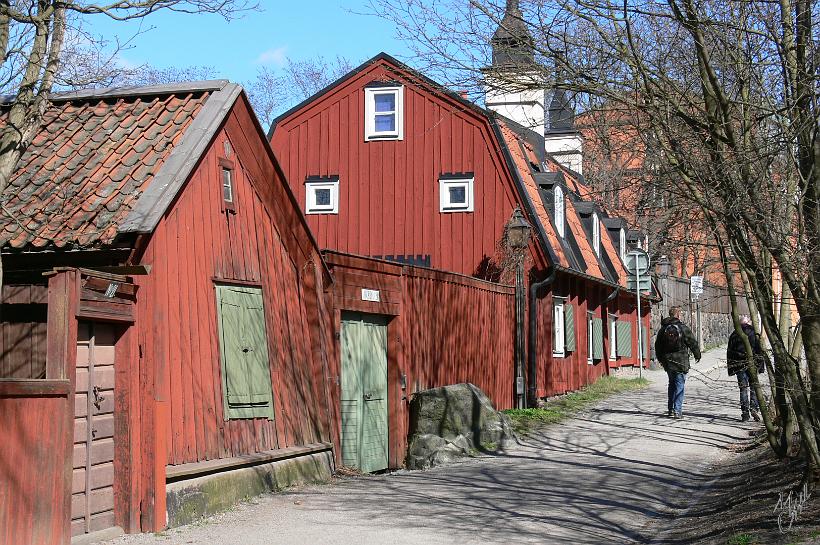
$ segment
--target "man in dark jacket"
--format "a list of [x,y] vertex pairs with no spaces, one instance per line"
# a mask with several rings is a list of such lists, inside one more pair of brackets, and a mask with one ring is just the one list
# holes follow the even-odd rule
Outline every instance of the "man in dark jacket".
[[655,348],[657,357],[669,377],[668,396],[668,416],[672,418],[682,418],[682,408],[686,376],[690,369],[689,356],[690,350],[697,363],[701,359],[701,354],[697,340],[690,329],[680,321],[680,307],[670,307],[669,317],[663,319],[655,341]]
[[[727,350],[727,365],[729,376],[735,375],[740,389],[741,420],[745,422],[749,420],[751,414],[755,421],[760,422],[759,403],[754,390],[750,388],[749,361],[742,338],[737,332],[733,331],[729,338]],[[759,374],[765,372],[764,358],[758,337],[751,323],[750,317],[745,315],[740,318],[742,331],[746,336],[752,349],[754,363]]]

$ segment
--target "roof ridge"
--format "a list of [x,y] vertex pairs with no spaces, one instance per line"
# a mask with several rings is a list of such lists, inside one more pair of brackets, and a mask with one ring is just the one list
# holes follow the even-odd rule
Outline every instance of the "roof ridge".
[[[151,95],[171,94],[183,92],[192,92],[219,91],[232,82],[226,79],[214,79],[154,85],[109,87],[96,89],[87,89],[52,93],[48,99],[52,102],[60,102],[83,99],[101,98],[132,97]],[[0,103],[5,104],[11,103],[16,98],[12,95],[0,96]]]

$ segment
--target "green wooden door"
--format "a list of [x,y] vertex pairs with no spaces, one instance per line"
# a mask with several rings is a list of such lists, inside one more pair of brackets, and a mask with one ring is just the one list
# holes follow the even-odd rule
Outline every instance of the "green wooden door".
[[342,462],[345,466],[357,468],[364,472],[370,472],[386,469],[388,464],[387,355],[387,322],[385,317],[359,313],[345,312],[342,318],[341,343],[342,354],[341,399],[342,434]]

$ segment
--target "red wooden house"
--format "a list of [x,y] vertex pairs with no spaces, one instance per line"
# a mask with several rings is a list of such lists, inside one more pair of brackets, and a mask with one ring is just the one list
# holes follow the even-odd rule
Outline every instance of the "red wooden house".
[[[0,444],[0,543],[65,543],[68,536],[118,528],[131,532],[161,529],[272,486],[287,486],[287,476],[328,477],[333,467],[328,389],[325,291],[332,279],[241,88],[224,80],[190,84],[64,94],[55,97],[40,131],[24,155],[3,200],[5,216],[0,234],[6,281],[2,294],[2,355],[0,359]],[[231,479],[217,496],[207,492],[220,489],[219,479]]]
[[[526,257],[529,287],[542,283],[530,308],[533,317],[528,354],[531,399],[578,388],[620,364],[636,364],[635,311],[624,292],[626,281],[620,256],[607,233],[603,211],[582,200],[572,186],[580,181],[545,155],[543,139],[537,141],[535,133],[491,113],[449,91],[383,52],[277,119],[268,134],[275,153],[321,247],[484,278],[495,278],[504,267],[502,244],[505,227],[515,208],[521,208],[535,229]],[[621,348],[610,351],[610,338],[618,342]],[[553,203],[560,202],[557,222]]]

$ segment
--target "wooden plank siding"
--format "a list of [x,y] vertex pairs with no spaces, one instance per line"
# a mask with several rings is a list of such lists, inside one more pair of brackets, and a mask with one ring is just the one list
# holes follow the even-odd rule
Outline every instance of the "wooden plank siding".
[[[486,118],[445,94],[433,92],[413,77],[382,61],[373,64],[291,115],[286,116],[276,125],[271,142],[301,209],[305,210],[305,181],[308,176],[339,176],[339,214],[307,214],[307,221],[321,247],[364,256],[407,255],[430,255],[430,267],[471,275],[481,275],[488,264],[499,264],[498,246],[505,225],[519,201],[501,151]],[[404,135],[402,140],[364,141],[364,88],[368,83],[382,80],[401,81],[404,85]],[[443,213],[439,212],[439,176],[448,173],[474,173],[474,212]]]
[[[463,382],[471,382],[483,390],[500,410],[514,405],[514,288],[442,271],[406,266],[335,252],[325,252],[325,258],[332,269],[335,280],[330,297],[333,307],[333,335],[336,340],[330,361],[334,439],[338,445],[340,416],[340,355],[339,336],[342,311],[355,311],[388,316],[388,381],[389,467],[401,467],[406,451],[410,398],[416,391]],[[363,301],[361,289],[379,290],[380,302]]]
[[[327,414],[322,352],[326,337],[319,337],[319,307],[327,277],[317,251],[267,150],[245,98],[242,94],[175,202],[142,249],[139,264],[152,267],[149,275],[136,278],[140,289],[137,304],[139,350],[149,371],[141,375],[142,398],[153,406],[142,406],[142,441],[147,451],[156,451],[156,459],[144,461],[143,471],[154,496],[155,512],[162,514],[165,467],[326,441],[330,424]],[[258,286],[263,292],[275,419],[262,418],[226,420],[224,415],[215,287],[219,283]],[[226,210],[223,204],[220,158],[233,162],[234,210]],[[226,156],[226,141],[232,153]]]
[[70,504],[65,500],[69,494],[70,475],[65,472],[65,461],[71,457],[68,451],[72,430],[68,419],[63,417],[73,405],[72,383],[67,379],[47,380],[19,380],[0,380],[0,412],[3,416],[3,441],[0,441],[0,543],[22,543],[36,545],[67,544],[69,540],[68,525]]
[[46,374],[47,289],[45,285],[28,284],[20,285],[9,284],[3,286],[0,302],[0,378],[12,378],[33,379],[44,378]]

